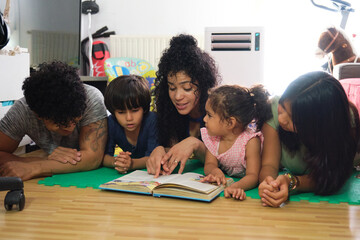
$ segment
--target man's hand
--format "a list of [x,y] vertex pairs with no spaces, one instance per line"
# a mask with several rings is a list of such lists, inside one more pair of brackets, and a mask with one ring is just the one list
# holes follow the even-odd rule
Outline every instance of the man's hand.
[[69,163],[75,165],[77,164],[77,162],[81,161],[81,152],[74,149],[62,147],[57,147],[48,157],[49,160],[54,160],[63,163]]

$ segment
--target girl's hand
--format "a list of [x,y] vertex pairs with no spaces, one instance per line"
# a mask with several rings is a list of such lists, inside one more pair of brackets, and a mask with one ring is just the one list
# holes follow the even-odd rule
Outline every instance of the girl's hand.
[[63,147],[57,147],[48,157],[49,160],[54,160],[63,163],[69,163],[75,165],[77,164],[77,162],[81,161],[81,152],[76,149],[67,148]]
[[154,174],[155,179],[156,178],[162,173],[161,170],[161,161],[164,155],[166,154],[165,149],[163,146],[157,146],[152,152],[146,162],[146,164],[147,172],[150,174]]
[[199,182],[204,182],[217,183],[217,185],[226,185],[227,181],[224,174],[223,173],[218,167],[217,169],[215,169],[208,175]]
[[186,162],[191,156],[195,150],[195,146],[197,145],[197,141],[201,141],[193,137],[189,137],[174,145],[163,157],[161,161],[161,163],[163,167],[164,173],[167,175],[171,174],[178,164],[180,163],[180,167],[178,173],[181,174],[185,168]]
[[240,188],[234,187],[232,185],[226,188],[225,188],[224,192],[224,196],[227,198],[231,197],[238,200],[245,200],[246,196],[246,194],[244,190]]
[[[288,189],[289,183],[287,177],[283,175],[279,175],[276,180],[275,180],[269,183],[272,187],[277,186],[278,191],[271,191],[268,189],[264,189],[261,198],[262,203],[263,201],[263,206],[278,207],[279,207],[288,200],[289,193]],[[260,193],[260,189],[259,187],[259,191]]]
[[118,156],[116,157],[114,157],[114,166],[116,170],[120,173],[124,174],[127,173],[128,170],[131,170],[132,162],[132,160],[130,156],[132,154],[129,152],[120,152]]

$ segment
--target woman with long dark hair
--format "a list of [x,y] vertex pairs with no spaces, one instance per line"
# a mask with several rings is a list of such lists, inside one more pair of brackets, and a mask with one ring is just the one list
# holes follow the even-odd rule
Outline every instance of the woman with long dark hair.
[[205,104],[208,97],[208,90],[217,85],[218,74],[214,60],[197,46],[197,42],[195,38],[189,35],[182,34],[171,38],[170,47],[164,51],[159,63],[156,82],[155,95],[155,105],[158,116],[158,138],[160,146],[154,149],[146,164],[148,172],[157,176],[161,173],[169,175],[180,162],[179,174],[183,171],[186,161],[194,154],[196,158],[203,160],[205,153],[205,147],[200,138],[200,127],[204,126],[203,119],[205,112]]
[[[336,193],[345,183],[350,176],[354,165],[354,158],[356,153],[359,136],[359,116],[356,107],[348,101],[347,97],[339,81],[327,73],[318,71],[319,72],[311,72],[301,76],[290,84],[280,99],[274,97],[272,105],[273,118],[266,123],[262,129],[264,136],[264,146],[262,158],[262,167],[259,179],[261,183],[259,187],[259,194],[264,206],[270,206],[277,207],[287,200],[290,192],[313,192],[320,195],[327,195]],[[289,173],[278,176],[279,166],[285,167]]]

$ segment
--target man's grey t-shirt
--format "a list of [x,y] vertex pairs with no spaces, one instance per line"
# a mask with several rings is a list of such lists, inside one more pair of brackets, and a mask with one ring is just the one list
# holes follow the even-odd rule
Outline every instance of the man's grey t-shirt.
[[91,123],[98,121],[107,117],[106,107],[105,109],[102,93],[97,88],[84,84],[87,96],[85,111],[80,121],[78,122],[74,131],[70,136],[62,136],[56,133],[49,131],[45,126],[42,120],[39,120],[32,110],[28,106],[24,97],[16,101],[0,122],[0,130],[8,136],[16,141],[21,141],[24,136],[27,135],[42,149],[49,154],[53,152],[53,150],[59,146],[79,149],[79,135],[81,127],[88,125]]

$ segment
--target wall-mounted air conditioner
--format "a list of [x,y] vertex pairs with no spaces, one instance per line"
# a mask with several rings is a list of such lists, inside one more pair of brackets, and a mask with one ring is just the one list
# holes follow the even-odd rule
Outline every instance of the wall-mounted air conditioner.
[[263,83],[264,47],[264,27],[207,27],[205,30],[205,50],[214,58],[218,65],[220,73],[222,77],[222,84],[236,84],[247,87],[250,87],[255,84]]

